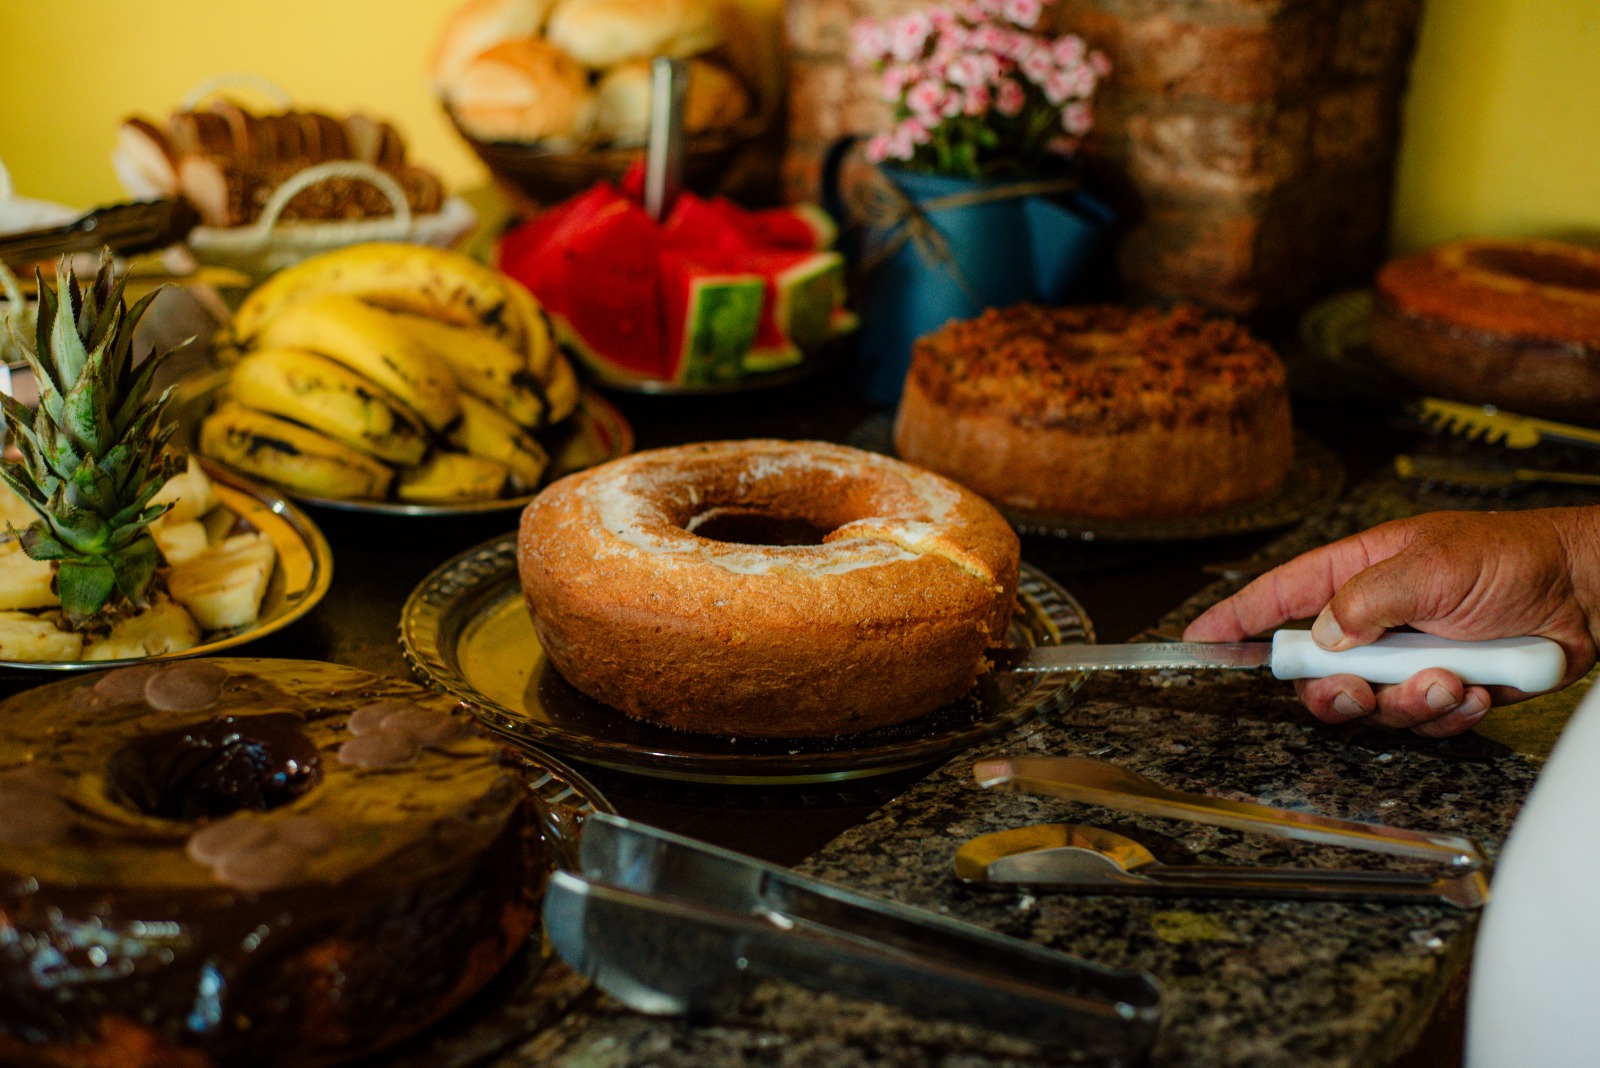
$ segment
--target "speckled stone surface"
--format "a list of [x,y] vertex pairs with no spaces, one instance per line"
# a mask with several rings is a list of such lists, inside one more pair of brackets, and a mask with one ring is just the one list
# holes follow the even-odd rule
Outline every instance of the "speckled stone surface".
[[[1492,711],[1477,731],[1456,739],[1434,740],[1359,726],[1331,727],[1311,721],[1289,687],[1261,674],[1154,672],[1095,678],[1060,718],[1028,736],[1003,739],[953,761],[803,864],[806,873],[942,913],[1105,964],[1149,971],[1166,989],[1166,1019],[1151,1061],[1161,1066],[1340,1066],[1384,1064],[1411,1045],[1441,993],[1469,959],[1474,918],[1444,906],[1071,895],[968,888],[953,878],[952,856],[959,843],[980,834],[1038,822],[1089,822],[1135,836],[1163,859],[1222,864],[1385,866],[1405,862],[1182,823],[1138,817],[1047,798],[984,791],[971,779],[973,762],[985,756],[1022,753],[1087,755],[1114,761],[1171,787],[1352,819],[1468,834],[1495,854],[1552,743],[1586,685],[1514,708]],[[995,1068],[1042,1063],[1039,1052],[1018,1041],[779,984],[762,984],[730,1012],[701,1023],[644,1018],[601,996],[505,1059],[506,1065],[925,1065]],[[1356,488],[1339,506],[1274,543],[1267,555],[1275,561],[1385,519],[1443,507],[1506,507],[1502,501],[1425,494],[1382,477]],[[1222,580],[1170,614],[1161,629],[1175,627],[1245,579]],[[1575,498],[1528,495],[1517,506],[1584,503]]]

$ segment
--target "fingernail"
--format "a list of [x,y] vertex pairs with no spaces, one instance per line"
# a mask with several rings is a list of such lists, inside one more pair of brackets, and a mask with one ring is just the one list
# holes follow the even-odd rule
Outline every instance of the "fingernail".
[[1346,718],[1352,718],[1367,714],[1367,710],[1361,706],[1358,702],[1347,693],[1340,692],[1334,699],[1332,703],[1334,711],[1339,715]]
[[1451,692],[1441,684],[1436,683],[1429,687],[1425,695],[1425,699],[1429,708],[1437,712],[1445,712],[1457,707],[1458,702]]
[[1313,623],[1312,634],[1314,641],[1320,646],[1326,649],[1331,649],[1335,648],[1344,641],[1344,634],[1340,626],[1333,616],[1331,609],[1325,608]]
[[1476,695],[1470,693],[1460,704],[1456,712],[1462,719],[1473,720],[1479,718],[1488,710],[1488,706]]

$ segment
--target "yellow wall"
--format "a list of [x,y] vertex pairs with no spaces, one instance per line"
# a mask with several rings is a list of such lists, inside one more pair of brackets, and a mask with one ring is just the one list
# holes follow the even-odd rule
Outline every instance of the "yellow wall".
[[1600,240],[1600,3],[1595,0],[1428,0],[1406,111],[1392,240],[1400,251],[1466,235],[1516,236],[1541,235]]
[[[166,114],[191,86],[220,71],[251,71],[279,81],[302,105],[367,111],[397,120],[418,158],[434,164],[458,188],[482,182],[482,171],[443,119],[429,91],[425,73],[436,28],[458,0],[282,0],[245,4],[219,0],[0,0],[0,152],[21,194],[86,206],[119,196],[107,159],[115,126],[127,113]],[[1395,214],[1395,245],[1404,249],[1470,233],[1509,235],[1556,233],[1600,237],[1600,3],[1595,0],[1429,0],[1407,111]],[[749,0],[764,7],[780,0]]]

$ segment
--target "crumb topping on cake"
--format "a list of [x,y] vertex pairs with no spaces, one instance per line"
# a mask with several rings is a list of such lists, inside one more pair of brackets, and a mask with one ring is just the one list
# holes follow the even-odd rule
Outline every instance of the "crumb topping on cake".
[[1285,387],[1285,369],[1273,350],[1232,320],[1210,317],[1194,306],[1179,306],[1169,311],[1112,305],[1052,308],[1024,304],[985,312],[972,320],[954,321],[916,343],[911,373],[932,397],[949,408],[1006,410],[1018,424],[1072,428],[1088,424],[1103,429],[1197,419],[1247,403],[1262,390],[1281,392]]

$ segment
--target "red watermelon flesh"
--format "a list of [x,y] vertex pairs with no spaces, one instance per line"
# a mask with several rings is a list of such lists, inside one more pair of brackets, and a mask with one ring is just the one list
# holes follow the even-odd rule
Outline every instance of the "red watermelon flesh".
[[590,190],[559,208],[561,219],[547,224],[543,216],[528,225],[535,230],[526,240],[508,235],[501,252],[501,268],[528,287],[546,308],[559,339],[602,376],[613,379],[662,378],[668,371],[664,346],[659,266],[660,236],[657,226],[640,207],[607,185]]
[[830,249],[834,244],[838,234],[837,225],[828,213],[818,205],[809,203],[757,210],[747,210],[725,198],[717,197],[708,202],[708,206],[741,232],[752,246],[806,251]]

